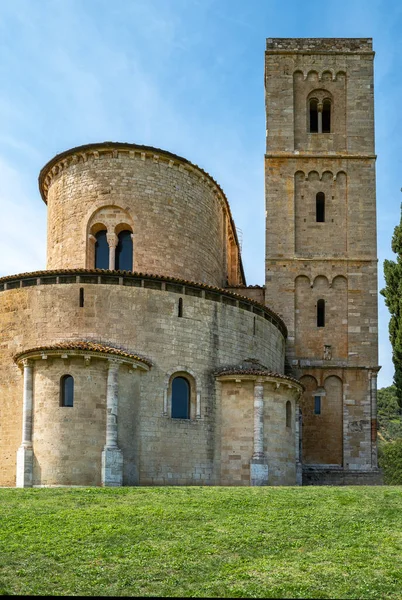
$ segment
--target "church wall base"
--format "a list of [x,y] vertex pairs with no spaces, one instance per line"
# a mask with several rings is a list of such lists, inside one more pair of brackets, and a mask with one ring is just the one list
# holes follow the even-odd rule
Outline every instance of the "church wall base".
[[102,453],[102,486],[115,487],[122,486],[123,480],[123,456],[121,450],[117,448],[111,448],[105,447]]
[[264,486],[268,485],[268,464],[264,460],[258,459],[251,459],[250,464],[250,486]]
[[381,469],[361,470],[347,470],[340,467],[313,466],[303,465],[302,486],[311,485],[329,485],[333,486],[354,485],[383,485],[383,477]]

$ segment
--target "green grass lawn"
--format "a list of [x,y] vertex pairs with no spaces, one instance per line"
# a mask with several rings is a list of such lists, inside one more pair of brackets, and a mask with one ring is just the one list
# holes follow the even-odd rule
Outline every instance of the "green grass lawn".
[[402,487],[336,487],[274,488],[172,487],[168,488],[62,488],[26,490],[0,489],[0,594],[44,595],[82,595],[303,598],[402,598]]

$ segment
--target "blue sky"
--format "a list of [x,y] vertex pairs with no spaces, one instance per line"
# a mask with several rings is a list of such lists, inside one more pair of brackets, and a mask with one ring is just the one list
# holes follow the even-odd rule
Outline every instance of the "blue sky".
[[[152,145],[180,154],[208,171],[222,185],[231,205],[232,213],[243,240],[243,258],[248,284],[264,284],[264,161],[265,139],[264,90],[264,54],[266,37],[372,37],[376,55],[375,64],[379,290],[383,285],[382,265],[385,258],[393,258],[390,242],[394,226],[399,222],[402,180],[400,142],[402,135],[400,112],[402,92],[402,3],[398,0],[287,0],[113,0],[3,0],[0,4],[0,158],[0,275],[45,269],[46,209],[38,193],[37,178],[41,167],[57,153],[81,144],[110,140]],[[388,333],[389,314],[380,296],[380,387],[392,383],[393,370]]]

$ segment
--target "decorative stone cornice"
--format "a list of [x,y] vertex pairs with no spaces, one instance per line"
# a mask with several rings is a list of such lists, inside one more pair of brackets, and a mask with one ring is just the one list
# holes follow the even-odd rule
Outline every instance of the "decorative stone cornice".
[[25,359],[35,360],[39,360],[56,357],[65,359],[70,357],[83,356],[85,362],[90,358],[105,359],[131,365],[142,370],[148,371],[152,366],[152,362],[148,359],[142,356],[130,353],[122,349],[106,345],[88,341],[78,341],[71,340],[44,346],[27,349],[22,352],[18,353],[14,356],[14,361],[18,364],[24,363]]
[[295,54],[299,53],[304,54],[361,54],[374,55],[372,48],[372,38],[266,38],[266,54]]
[[269,371],[268,369],[232,367],[224,367],[215,371],[214,375],[217,380],[222,382],[225,381],[242,379],[240,381],[254,381],[260,383],[274,383],[277,389],[281,385],[297,390],[300,396],[305,388],[301,382],[294,378],[289,376]]
[[[327,160],[329,159],[366,160],[375,160],[378,156],[372,153],[362,154],[339,152],[324,152],[318,153],[298,151],[287,152],[287,151],[282,152],[276,151],[278,152],[265,153],[265,159],[286,159],[284,160],[293,159],[323,159]],[[313,135],[319,135],[318,133]]]
[[60,283],[81,284],[101,284],[116,283],[116,277],[121,285],[131,285],[130,280],[139,280],[140,287],[147,287],[146,282],[151,280],[160,282],[162,291],[169,291],[166,286],[171,283],[183,286],[180,293],[186,294],[186,289],[199,290],[199,297],[207,298],[210,291],[210,298],[223,303],[229,303],[264,317],[279,329],[284,337],[287,337],[287,328],[281,317],[271,309],[255,300],[224,288],[220,288],[202,283],[160,275],[126,271],[117,271],[98,269],[65,269],[63,270],[47,270],[8,276],[0,278],[0,292],[44,284],[56,285]]

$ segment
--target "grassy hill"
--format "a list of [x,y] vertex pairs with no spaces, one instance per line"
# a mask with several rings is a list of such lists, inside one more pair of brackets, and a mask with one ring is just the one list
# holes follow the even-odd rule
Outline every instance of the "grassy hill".
[[0,489],[0,590],[3,594],[42,595],[81,595],[306,598],[402,598],[402,489],[398,487],[363,487],[247,488],[178,487],[172,488],[68,488],[24,490]]

